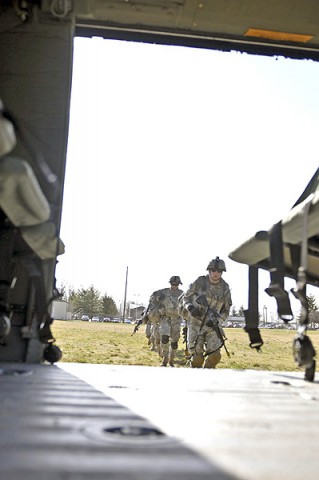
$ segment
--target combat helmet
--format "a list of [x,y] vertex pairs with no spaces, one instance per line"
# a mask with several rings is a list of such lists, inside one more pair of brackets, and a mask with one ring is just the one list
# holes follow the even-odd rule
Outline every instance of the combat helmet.
[[172,276],[169,281],[170,284],[182,284],[181,280],[179,276]]
[[225,271],[226,273],[226,268],[224,260],[220,259],[218,256],[216,258],[210,261],[207,267],[207,270],[214,270]]

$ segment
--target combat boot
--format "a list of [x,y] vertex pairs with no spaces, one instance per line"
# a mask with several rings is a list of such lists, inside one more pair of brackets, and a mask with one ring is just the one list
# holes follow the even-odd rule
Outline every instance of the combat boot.
[[221,355],[220,350],[217,350],[217,351],[207,356],[204,364],[204,368],[216,368],[216,365],[220,362],[221,358]]
[[170,367],[174,367],[175,366],[174,363],[174,358],[170,357],[169,362]]
[[163,357],[163,359],[161,365],[162,366],[166,367],[168,362],[168,357]]

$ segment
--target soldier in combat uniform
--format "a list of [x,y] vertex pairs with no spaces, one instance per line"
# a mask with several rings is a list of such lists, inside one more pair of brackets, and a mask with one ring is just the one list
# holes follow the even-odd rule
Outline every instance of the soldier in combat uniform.
[[141,319],[140,323],[146,323],[146,327],[145,334],[148,339],[148,343],[150,346],[151,351],[160,352],[160,341],[159,326],[160,318],[157,312],[156,307],[156,299],[158,292],[156,291],[151,295],[148,306]]
[[179,276],[172,276],[169,281],[171,287],[156,291],[152,296],[153,298],[151,310],[153,314],[157,314],[160,319],[159,323],[160,345],[160,349],[159,353],[162,359],[161,367],[169,365],[174,368],[174,359],[178,346],[178,342],[180,337],[181,319],[179,311],[179,298],[183,291],[179,287],[182,283]]
[[[226,272],[225,262],[217,257],[207,265],[208,275],[198,277],[181,298],[182,306],[183,310],[188,312],[188,322],[187,343],[192,368],[215,368],[221,359],[221,355],[220,350],[223,345],[222,337],[225,338],[223,330],[220,326],[213,328],[208,317],[209,312],[214,312],[215,322],[223,322],[227,319],[232,303],[229,285],[221,278],[223,272]],[[216,332],[216,328],[218,329],[219,335]]]

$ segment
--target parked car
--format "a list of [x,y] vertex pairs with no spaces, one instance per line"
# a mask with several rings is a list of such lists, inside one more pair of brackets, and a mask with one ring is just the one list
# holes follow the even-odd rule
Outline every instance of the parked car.
[[111,319],[108,317],[104,317],[103,320],[103,322],[111,322]]
[[97,316],[93,316],[92,318],[92,322],[99,322],[100,320],[101,319]]
[[89,316],[87,315],[82,315],[81,320],[85,321],[89,321]]

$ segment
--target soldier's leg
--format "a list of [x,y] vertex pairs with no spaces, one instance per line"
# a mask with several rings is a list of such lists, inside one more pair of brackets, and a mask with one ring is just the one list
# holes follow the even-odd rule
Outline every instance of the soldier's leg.
[[151,324],[149,321],[146,325],[145,334],[148,340],[148,345],[151,345]]
[[159,325],[158,323],[154,323],[154,330],[155,348],[156,350],[159,354],[161,356],[160,334],[159,329]]
[[161,352],[162,362],[161,366],[166,366],[168,362],[169,358],[169,352],[170,346],[169,342],[170,336],[170,325],[167,319],[163,318],[165,319],[162,319],[159,327],[160,332]]
[[[216,368],[216,365],[220,362],[221,358],[221,354],[220,349],[222,345],[222,343],[218,336],[217,336],[216,332],[211,329],[207,331],[206,336],[206,350],[208,354],[205,360],[204,368]],[[208,352],[213,352],[211,353]]]
[[169,342],[169,336],[167,335],[162,335],[161,338],[161,355],[163,359],[162,364],[164,366],[166,366],[168,362],[169,358],[169,351],[170,347]]
[[155,341],[154,337],[151,337],[150,340],[150,345],[151,343],[150,350],[155,352],[157,351],[155,343]]
[[191,367],[194,368],[201,368],[203,365],[204,359],[204,355],[201,353],[196,353],[192,356],[191,361]]
[[171,367],[174,367],[174,361],[178,346],[178,342],[176,340],[175,342],[171,342],[170,348],[169,359],[169,363]]
[[220,362],[221,358],[220,348],[217,351],[210,354],[206,357],[204,365],[204,368],[215,368],[218,363]]
[[180,320],[179,318],[177,319],[171,320],[171,338],[170,336],[171,342],[169,356],[169,363],[171,367],[174,367],[174,361],[178,347],[178,343],[180,336]]
[[150,314],[149,315],[149,316],[151,324],[151,338],[152,346],[151,350],[158,352],[160,356],[160,336],[159,332],[160,316],[154,313],[154,312]]
[[158,352],[160,356],[160,341],[159,326],[157,322],[153,321],[151,323],[151,339],[150,337],[151,343],[151,351]]
[[149,344],[151,345],[150,348],[151,351],[156,351],[155,341],[154,330],[154,326],[152,322],[151,323],[150,331],[150,335]]
[[188,338],[189,354],[191,355],[191,359],[190,363],[192,368],[201,368],[203,364],[204,360],[204,342],[203,335],[199,331],[201,326],[190,324],[188,328]]

